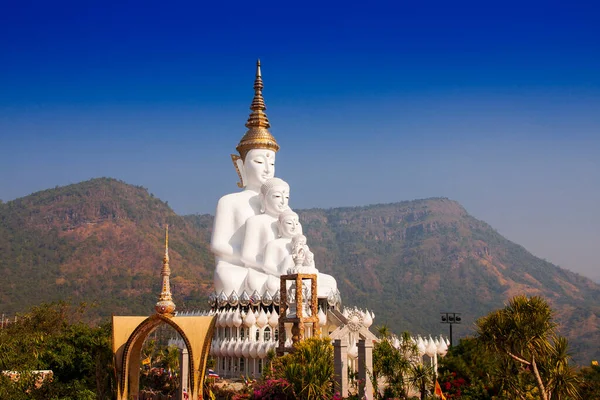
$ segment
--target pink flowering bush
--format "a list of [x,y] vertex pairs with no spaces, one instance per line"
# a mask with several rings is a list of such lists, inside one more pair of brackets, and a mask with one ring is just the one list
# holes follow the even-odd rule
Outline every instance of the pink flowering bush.
[[293,400],[297,398],[295,394],[292,386],[287,380],[282,378],[276,379],[271,378],[266,380],[259,384],[254,389],[253,398],[257,400],[259,399],[270,400]]

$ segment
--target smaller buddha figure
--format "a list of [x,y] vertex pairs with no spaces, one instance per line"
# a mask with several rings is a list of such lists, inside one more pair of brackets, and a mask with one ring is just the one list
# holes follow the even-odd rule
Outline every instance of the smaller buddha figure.
[[315,266],[314,255],[310,250],[307,244],[307,238],[303,235],[297,235],[292,240],[292,252],[290,256],[293,260],[294,266],[290,272],[294,272],[305,274],[317,274],[317,296],[320,298],[326,297],[332,292],[337,292],[337,282],[331,275],[320,273]]
[[314,254],[310,250],[307,244],[307,240],[305,236],[300,233],[292,238],[291,245],[292,249],[291,254],[294,263],[294,267],[288,272],[293,273],[318,273],[318,271],[315,267],[314,262]]
[[279,277],[281,274],[286,274],[288,269],[294,266],[293,260],[288,259],[292,251],[291,243],[293,237],[302,233],[302,226],[299,222],[299,216],[293,211],[289,209],[280,214],[278,220],[278,238],[268,243],[265,249],[263,269],[265,273]]
[[330,275],[319,273],[315,266],[314,255],[307,245],[307,239],[303,234],[302,226],[299,221],[298,215],[290,209],[280,214],[278,220],[278,238],[268,243],[265,249],[263,271],[269,275],[263,289],[272,293],[279,289],[279,276],[293,272],[317,274],[318,288],[318,297],[327,297],[331,291],[337,291],[337,284],[334,278]]
[[307,244],[307,238],[302,234],[298,234],[291,239],[290,246],[291,250],[281,263],[281,268],[286,268],[286,273],[291,274],[297,273],[308,274],[317,274],[317,297],[322,298],[326,297],[332,292],[337,292],[337,284],[335,279],[330,275],[320,273],[315,266],[314,255],[310,250]]
[[278,218],[280,214],[289,209],[289,185],[281,179],[277,178],[270,178],[261,187],[259,197],[261,206],[260,210],[261,214],[250,217],[246,222],[245,233],[242,248],[242,260],[247,267],[262,270],[264,252],[266,245],[277,237],[278,230],[277,225]]
[[264,257],[265,248],[267,244],[276,238],[277,234],[277,223],[279,215],[283,212],[289,209],[289,185],[284,181],[278,178],[271,178],[262,185],[259,196],[262,214],[250,217],[246,222],[245,229],[245,235],[242,248],[242,260],[245,266],[249,268],[246,285],[246,289],[252,292],[261,288],[268,277],[263,273]]

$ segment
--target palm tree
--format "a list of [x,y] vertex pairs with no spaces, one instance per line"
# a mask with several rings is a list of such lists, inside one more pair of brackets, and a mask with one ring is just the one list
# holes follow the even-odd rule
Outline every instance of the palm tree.
[[[393,337],[390,333],[388,328],[384,325],[378,329],[381,338],[379,342],[375,344],[373,351],[373,372],[372,379],[374,388],[378,387],[377,383],[380,378],[385,378],[387,385],[385,390],[384,397],[406,397],[406,379],[410,372],[413,360],[418,353],[416,345],[412,340],[409,332],[404,332],[400,339]],[[396,348],[393,343],[398,339],[398,347]]]
[[568,362],[571,357],[568,351],[568,340],[560,335],[554,342],[554,351],[545,371],[547,376],[547,389],[550,395],[549,396],[552,400],[575,399],[579,399],[578,387],[580,383],[576,372],[574,368],[568,365]]
[[333,379],[334,375],[333,356],[333,347],[329,339],[310,338],[295,344],[293,352],[282,357],[274,359],[272,363],[273,366],[272,371],[274,378],[283,378],[291,384],[296,395],[296,398],[308,400],[330,398],[333,394]]
[[378,327],[377,330],[380,338],[385,339],[389,338],[391,335],[391,333],[388,326],[384,324]]
[[487,349],[506,358],[506,366],[513,370],[505,369],[507,387],[511,388],[513,393],[524,393],[528,391],[527,386],[532,380],[542,400],[558,399],[565,395],[577,398],[573,371],[568,366],[567,341],[556,334],[556,325],[553,319],[553,311],[543,298],[536,296],[529,298],[525,296],[516,296],[509,301],[505,308],[493,312],[477,321],[477,340]]
[[433,382],[433,374],[434,372],[432,367],[419,363],[417,364],[412,364],[410,368],[410,372],[408,377],[408,381],[410,385],[418,389],[420,393],[420,399],[423,400],[426,398],[426,390],[427,386],[432,386]]
[[154,339],[150,339],[149,337],[144,343],[142,349],[142,358],[145,359],[150,358],[151,360],[153,356],[157,349],[157,341]]
[[179,348],[174,345],[170,345],[162,352],[163,358],[164,363],[167,370],[175,372],[175,371],[179,371],[180,361],[180,355]]

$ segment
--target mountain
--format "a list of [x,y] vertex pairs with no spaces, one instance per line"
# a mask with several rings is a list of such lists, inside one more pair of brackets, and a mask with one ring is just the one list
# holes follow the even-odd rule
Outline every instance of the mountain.
[[301,213],[304,230],[320,269],[335,276],[344,298],[348,303],[365,306],[376,311],[376,324],[387,323],[393,331],[406,330],[416,333],[447,333],[448,325],[441,325],[440,312],[461,312],[462,325],[454,325],[454,331],[460,335],[471,332],[476,319],[503,305],[506,300],[517,294],[540,295],[547,299],[556,311],[561,333],[571,339],[571,348],[578,361],[586,363],[600,356],[600,286],[589,279],[537,258],[520,246],[506,239],[487,224],[469,215],[457,202],[442,198],[436,198],[391,204],[323,210],[307,210]]
[[165,202],[153,197],[146,189],[129,185],[113,179],[103,178],[43,191],[0,205],[0,270],[5,278],[5,284],[0,286],[0,302],[3,313],[9,314],[40,302],[66,298],[75,301],[82,301],[98,304],[93,313],[99,316],[115,314],[146,313],[151,310],[160,290],[160,271],[164,249],[164,231],[166,223],[170,225],[170,258],[175,270],[171,283],[177,290],[179,306],[197,306],[203,304],[212,283],[213,258],[208,250],[209,228],[212,224],[212,218],[208,216],[204,227],[202,217],[196,217],[193,222],[174,213]]
[[[386,324],[395,332],[406,330],[416,334],[447,334],[448,326],[440,323],[440,312],[461,312],[463,324],[454,326],[455,337],[472,332],[473,322],[517,294],[540,295],[548,299],[554,308],[563,333],[571,339],[572,349],[578,363],[600,358],[600,286],[588,279],[535,257],[520,246],[505,239],[487,224],[472,217],[456,202],[443,198],[435,198],[364,207],[302,210],[299,215],[319,269],[336,277],[345,304],[371,308],[376,314],[375,325]],[[149,194],[146,189],[112,179],[102,178],[40,192],[0,205],[0,268],[6,281],[0,287],[1,313],[11,314],[43,301],[66,299],[97,304],[90,317],[95,320],[113,314],[146,314],[151,312],[161,287],[159,277],[164,246],[164,225],[169,224],[172,290],[179,310],[203,308],[212,284],[213,259],[208,246],[212,224],[211,215],[178,216],[162,201]]]

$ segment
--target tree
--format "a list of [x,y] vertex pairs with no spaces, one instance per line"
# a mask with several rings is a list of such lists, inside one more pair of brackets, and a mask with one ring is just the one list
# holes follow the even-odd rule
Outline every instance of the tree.
[[[383,398],[406,398],[408,393],[408,384],[412,382],[414,378],[414,382],[420,382],[417,386],[420,391],[422,380],[414,377],[415,373],[420,374],[425,370],[413,367],[420,363],[417,346],[408,332],[404,332],[400,338],[393,336],[385,325],[377,329],[381,339],[375,345],[373,351],[373,375],[372,380],[376,395]],[[383,396],[379,395],[378,384],[380,378],[384,378],[386,382],[386,386],[383,392]]]
[[330,340],[326,338],[309,338],[295,344],[293,352],[274,359],[271,363],[266,379],[265,387],[269,385],[269,381],[276,380],[283,385],[291,384],[295,398],[308,400],[329,398],[333,397],[333,380],[334,376],[333,357],[333,347]]
[[568,342],[566,338],[560,336],[555,339],[553,349],[549,362],[544,365],[543,376],[547,377],[547,389],[551,399],[559,400],[564,399],[572,399],[579,398],[578,388],[580,380],[575,369],[569,365],[570,356],[568,352]]
[[178,347],[174,345],[168,345],[163,351],[163,361],[166,369],[173,372],[175,371],[179,371],[180,363],[180,352]]
[[426,398],[426,390],[427,386],[432,386],[433,382],[433,376],[434,374],[433,367],[425,365],[421,363],[411,365],[408,378],[408,383],[412,386],[418,389],[420,393],[420,399],[423,400]]
[[490,400],[501,393],[503,389],[502,373],[497,372],[502,370],[502,359],[497,354],[487,351],[478,340],[472,337],[468,337],[460,340],[458,344],[451,347],[446,355],[440,360],[439,375],[439,382],[444,393],[448,399],[458,398],[467,399]]
[[526,388],[532,384],[536,389],[536,395],[545,400],[564,398],[578,398],[577,391],[573,374],[568,365],[567,341],[556,334],[556,324],[553,320],[553,311],[543,298],[536,296],[529,298],[525,296],[516,296],[509,301],[505,308],[493,312],[477,321],[477,340],[488,350],[502,357],[505,386],[513,398],[525,398],[525,392],[532,392]]
[[150,363],[150,365],[152,364],[152,360],[155,356],[155,354],[157,351],[157,343],[156,339],[152,338],[148,338],[144,341],[142,349],[142,358],[145,359],[149,359]]
[[596,363],[591,365],[592,366],[582,368],[579,372],[580,388],[580,394],[583,399],[600,399],[600,367],[597,362]]
[[179,360],[180,352],[178,347],[174,345],[169,345],[167,337],[172,333],[172,328],[165,326],[161,326],[148,337],[143,344],[141,358],[146,361],[141,363],[140,368],[140,390],[144,392],[159,392],[165,395],[174,395],[179,388],[180,365]]
[[[19,377],[15,380],[0,379],[0,398],[18,399],[22,398],[35,399],[112,399],[114,388],[114,380],[112,372],[112,355],[109,323],[94,328],[78,320],[86,308],[85,305],[75,308],[63,302],[35,306],[27,313],[19,315],[16,321],[0,330],[0,370],[16,371]],[[41,380],[35,371],[52,370],[53,374],[51,379]]]

